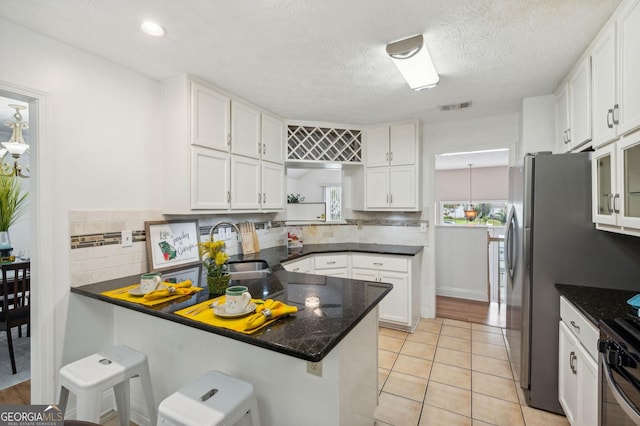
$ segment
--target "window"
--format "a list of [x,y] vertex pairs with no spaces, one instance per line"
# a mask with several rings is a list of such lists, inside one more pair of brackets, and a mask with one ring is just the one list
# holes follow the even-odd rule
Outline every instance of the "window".
[[478,212],[477,219],[472,222],[468,222],[464,215],[464,209],[468,207],[468,202],[460,201],[443,201],[440,205],[440,224],[461,224],[502,226],[506,224],[507,206],[507,202],[500,200],[490,200],[488,201],[478,201],[473,203],[474,209]]
[[326,208],[325,216],[327,222],[341,221],[342,219],[341,186],[324,186],[324,200]]

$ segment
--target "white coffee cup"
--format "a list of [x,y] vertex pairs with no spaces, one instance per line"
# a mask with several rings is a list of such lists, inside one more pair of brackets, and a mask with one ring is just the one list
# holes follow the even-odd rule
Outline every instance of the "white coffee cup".
[[251,296],[246,286],[232,286],[227,288],[226,292],[225,305],[225,311],[232,314],[244,312],[247,308],[251,300]]
[[162,281],[162,277],[160,273],[147,273],[141,275],[140,286],[139,285],[140,292],[145,294],[155,290]]

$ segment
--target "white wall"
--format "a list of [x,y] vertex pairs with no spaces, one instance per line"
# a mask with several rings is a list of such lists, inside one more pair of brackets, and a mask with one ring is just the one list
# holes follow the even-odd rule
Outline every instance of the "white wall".
[[[54,357],[54,366],[59,369],[63,359],[78,353],[87,353],[96,349],[85,339],[89,328],[85,327],[77,335],[66,335],[67,323],[85,323],[85,319],[67,312],[70,282],[69,261],[70,248],[68,214],[70,209],[114,209],[159,208],[161,192],[159,174],[167,171],[159,167],[161,156],[159,140],[162,134],[158,118],[160,114],[160,88],[158,82],[117,65],[40,35],[0,19],[0,56],[10,59],[15,66],[0,66],[0,83],[47,94],[50,131],[45,140],[52,144],[53,175],[45,177],[52,189],[53,209],[46,212],[53,222],[53,251],[47,254],[57,266],[52,276],[34,277],[33,286],[52,286],[54,298],[46,302],[53,307],[53,317],[39,319],[55,325],[54,347],[46,348],[46,353]],[[33,369],[32,386],[42,386],[45,399],[40,403],[50,403],[55,399],[53,377],[37,377],[38,371]],[[37,342],[32,338],[32,345],[37,346]]]
[[523,99],[522,105],[521,126],[521,143],[518,150],[518,159],[527,153],[545,151],[557,152],[555,137],[555,98],[552,94]]

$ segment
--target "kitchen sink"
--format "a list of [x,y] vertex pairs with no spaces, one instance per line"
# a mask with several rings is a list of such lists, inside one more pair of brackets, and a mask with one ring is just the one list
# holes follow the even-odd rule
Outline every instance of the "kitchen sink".
[[236,261],[228,263],[228,270],[231,280],[246,280],[263,278],[268,276],[272,273],[267,262],[262,260],[249,260],[247,261]]

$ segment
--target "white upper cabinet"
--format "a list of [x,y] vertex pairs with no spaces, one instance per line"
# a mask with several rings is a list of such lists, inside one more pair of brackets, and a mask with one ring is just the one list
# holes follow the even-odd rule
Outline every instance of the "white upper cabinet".
[[366,166],[370,167],[403,165],[416,164],[416,125],[414,122],[406,123],[372,127],[367,129],[366,150]]
[[373,127],[366,130],[366,160],[365,160],[367,167],[385,166],[389,165],[389,144],[390,134],[388,126],[381,126],[379,127]]
[[260,135],[261,127],[261,115],[258,110],[238,101],[232,101],[231,106],[231,153],[256,158],[260,158],[261,144],[261,139]]
[[399,211],[417,211],[421,209],[420,196],[421,189],[420,180],[420,141],[418,135],[418,122],[412,121],[375,126],[366,129],[366,139],[364,209],[374,211],[394,210]]
[[227,151],[229,150],[230,127],[230,98],[195,82],[191,82],[190,86],[191,92],[191,144],[202,147]]
[[560,152],[565,152],[570,149],[569,124],[569,105],[568,86],[565,82],[560,88],[556,95],[555,103],[556,123],[556,138],[557,150]]
[[618,17],[618,45],[619,49],[618,68],[618,89],[619,115],[618,134],[625,134],[640,127],[640,46],[639,42],[640,38],[640,0],[634,0],[626,3]]
[[275,117],[262,113],[261,116],[261,137],[262,143],[261,154],[263,160],[279,163],[284,163],[284,157],[285,126],[283,121]]
[[[188,75],[184,75],[162,82],[163,131],[164,136],[163,191],[163,214],[196,214],[235,211],[250,212],[284,210],[284,168],[282,164],[282,153],[284,149],[284,123],[273,116],[264,114],[256,108],[216,89],[204,82]],[[273,167],[263,167],[265,152],[272,153],[271,161],[280,161]],[[264,203],[265,194],[269,201]]]
[[592,118],[593,144],[596,148],[613,140],[617,137],[618,107],[617,101],[616,50],[616,25],[614,21],[598,38],[595,42],[591,53],[592,59],[592,108],[593,114]]
[[579,65],[569,80],[568,84],[569,96],[569,122],[570,148],[574,149],[592,140],[591,117],[592,117],[591,104],[591,58],[587,57]]

